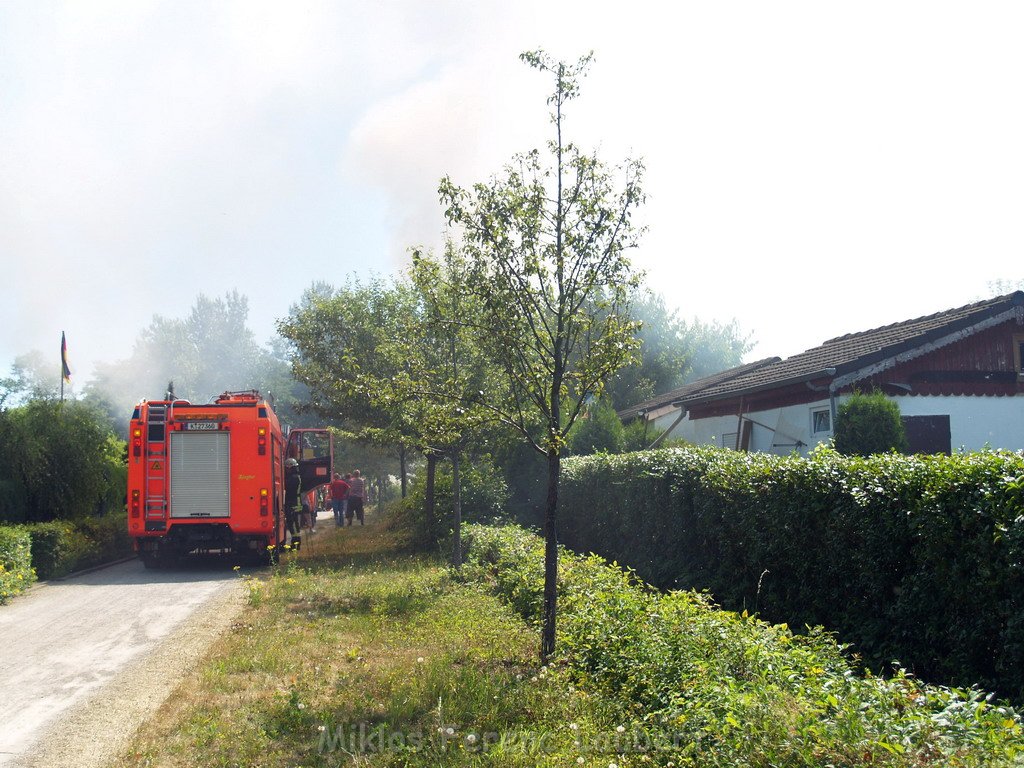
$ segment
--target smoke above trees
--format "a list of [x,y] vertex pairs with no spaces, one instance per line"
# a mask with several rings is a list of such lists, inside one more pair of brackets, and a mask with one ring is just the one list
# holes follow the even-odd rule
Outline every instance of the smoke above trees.
[[279,341],[266,346],[259,345],[248,325],[249,309],[247,298],[233,290],[222,297],[213,298],[200,294],[185,318],[168,318],[157,315],[140,334],[128,358],[96,365],[94,377],[84,388],[84,398],[104,411],[118,430],[122,431],[134,405],[143,399],[162,399],[173,386],[173,396],[195,402],[209,402],[222,392],[255,389],[274,399],[279,415],[297,418],[291,406],[303,397],[302,390],[292,379],[284,345]]

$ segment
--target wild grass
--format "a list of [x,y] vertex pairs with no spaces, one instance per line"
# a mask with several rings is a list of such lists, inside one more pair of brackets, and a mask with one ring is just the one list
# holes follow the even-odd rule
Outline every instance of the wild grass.
[[582,691],[570,690],[561,672],[540,668],[537,659],[538,638],[513,611],[479,585],[453,579],[448,568],[435,558],[401,553],[401,543],[378,526],[330,530],[307,542],[303,551],[286,555],[274,571],[241,572],[250,592],[249,605],[198,672],[186,680],[141,733],[116,766],[263,766],[500,766],[609,765],[605,755],[590,754],[583,741],[599,729],[614,735],[616,723]]

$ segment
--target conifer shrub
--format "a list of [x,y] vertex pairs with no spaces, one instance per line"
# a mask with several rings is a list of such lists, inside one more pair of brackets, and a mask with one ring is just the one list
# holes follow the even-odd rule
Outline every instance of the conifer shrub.
[[878,391],[870,393],[855,392],[837,408],[834,435],[835,450],[844,455],[869,456],[873,454],[891,452],[904,452],[907,447],[907,439],[898,404]]

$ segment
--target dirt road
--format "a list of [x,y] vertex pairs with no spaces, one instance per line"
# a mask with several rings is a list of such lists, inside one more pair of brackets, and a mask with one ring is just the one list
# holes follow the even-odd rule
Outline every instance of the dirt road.
[[101,766],[124,747],[137,726],[163,702],[181,676],[188,671],[243,607],[245,585],[229,565],[185,567],[171,571],[148,571],[135,560],[76,577],[39,585],[0,609],[0,766],[6,768],[76,766]]

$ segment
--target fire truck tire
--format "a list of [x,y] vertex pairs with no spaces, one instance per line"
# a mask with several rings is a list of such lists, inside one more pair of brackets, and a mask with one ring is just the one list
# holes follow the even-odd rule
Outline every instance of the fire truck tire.
[[159,569],[170,568],[178,564],[179,556],[176,550],[170,550],[165,549],[154,552],[141,553],[140,556],[146,569]]
[[146,569],[159,569],[163,564],[159,557],[150,553],[139,554]]

